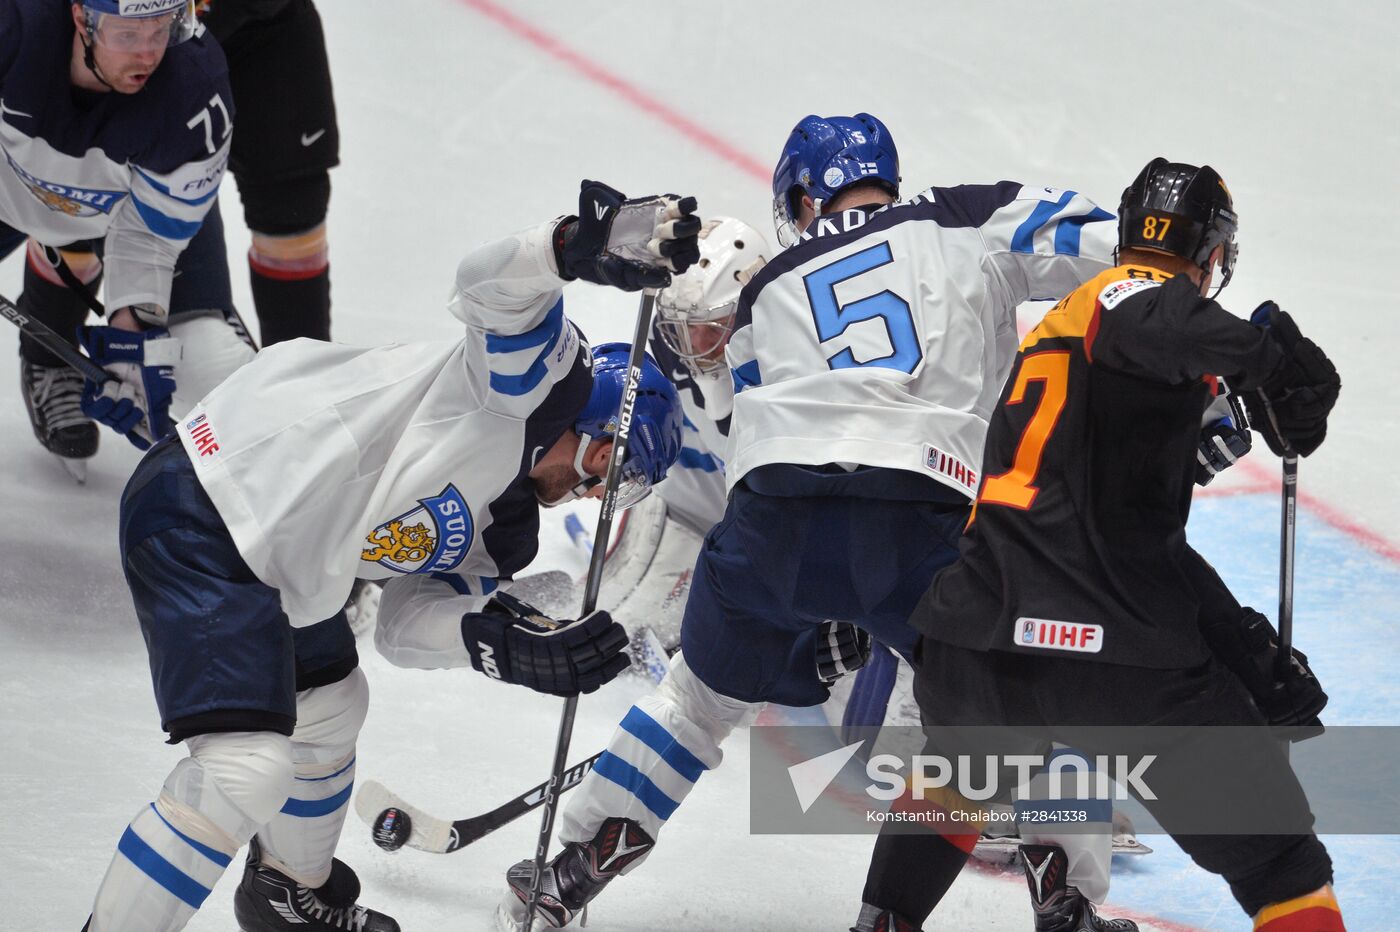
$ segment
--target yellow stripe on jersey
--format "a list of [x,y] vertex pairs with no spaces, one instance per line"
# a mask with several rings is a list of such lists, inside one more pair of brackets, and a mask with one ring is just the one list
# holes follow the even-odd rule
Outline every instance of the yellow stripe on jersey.
[[1092,335],[1097,329],[1097,319],[1100,308],[1099,297],[1106,288],[1119,281],[1142,280],[1163,282],[1170,276],[1164,272],[1143,266],[1118,266],[1101,273],[1082,285],[1055,305],[1035,328],[1028,333],[1020,345],[1020,350],[1023,354],[1043,340],[1068,338],[1080,339],[1092,344]]

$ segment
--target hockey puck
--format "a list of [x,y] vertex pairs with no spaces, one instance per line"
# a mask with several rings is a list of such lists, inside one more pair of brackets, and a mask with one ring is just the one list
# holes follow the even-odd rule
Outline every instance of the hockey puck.
[[382,811],[376,819],[372,831],[372,838],[375,844],[386,851],[398,851],[408,840],[412,830],[410,816],[403,810],[392,806]]

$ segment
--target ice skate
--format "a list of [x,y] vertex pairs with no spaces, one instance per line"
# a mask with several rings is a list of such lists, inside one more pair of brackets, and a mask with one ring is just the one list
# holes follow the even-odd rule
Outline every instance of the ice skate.
[[1036,932],[1137,932],[1138,926],[1133,921],[1122,919],[1106,919],[1097,915],[1092,903],[1075,888],[1067,884],[1067,860],[1064,850],[1057,846],[1043,845],[1021,845],[1019,854],[1031,894]]
[[66,366],[48,367],[21,360],[21,389],[35,436],[44,447],[56,455],[73,478],[80,483],[85,482],[87,473],[86,460],[97,453],[99,441],[98,426],[83,414],[80,405],[84,377]]
[[[605,821],[591,842],[570,842],[545,866],[536,912],[534,928],[561,928],[567,926],[603,888],[627,866],[650,850],[655,843],[637,823],[627,819],[613,818]],[[534,861],[524,860],[510,868],[507,875],[510,892],[498,911],[498,923],[503,913],[515,918],[517,930],[530,896]],[[513,898],[519,903],[518,907],[508,902]]]
[[330,877],[324,885],[314,889],[306,887],[277,870],[260,864],[260,846],[255,837],[251,844],[243,878],[234,895],[235,917],[241,932],[400,932],[400,925],[388,916],[356,904],[361,885],[353,870],[338,859],[334,860]]

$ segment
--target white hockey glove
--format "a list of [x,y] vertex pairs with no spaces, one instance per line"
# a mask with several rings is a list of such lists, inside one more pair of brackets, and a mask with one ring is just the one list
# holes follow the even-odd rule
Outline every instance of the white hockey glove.
[[136,448],[144,450],[172,431],[169,409],[175,386],[173,367],[180,358],[180,342],[162,328],[153,328],[143,332],[133,332],[113,327],[84,327],[80,340],[91,359],[114,377],[99,385],[90,380],[85,381],[81,403],[83,413],[123,434]]
[[846,675],[860,669],[869,659],[871,651],[871,637],[864,629],[846,622],[826,621],[821,626],[817,646],[817,670],[819,679],[825,684],[830,685]]
[[566,279],[579,279],[628,291],[665,287],[671,283],[671,273],[682,273],[699,259],[698,236],[701,225],[695,198],[666,195],[631,199],[603,183],[585,180],[581,186],[579,215],[564,218],[555,228],[553,242],[559,274]]

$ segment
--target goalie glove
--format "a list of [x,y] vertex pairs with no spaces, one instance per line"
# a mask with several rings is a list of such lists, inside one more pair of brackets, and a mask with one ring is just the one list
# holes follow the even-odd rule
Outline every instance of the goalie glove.
[[544,615],[532,606],[508,594],[498,592],[480,613],[466,613],[461,620],[462,635],[473,667],[494,679],[525,686],[533,690],[563,697],[595,691],[631,664],[625,652],[628,642],[627,632],[604,611],[596,611],[579,620],[556,620]]
[[817,645],[817,673],[820,680],[827,685],[834,683],[842,677],[863,667],[869,658],[871,651],[871,637],[864,629],[850,623],[827,620],[820,626]]
[[668,195],[631,199],[605,184],[584,180],[580,190],[579,215],[563,218],[555,228],[553,242],[559,274],[566,279],[579,279],[628,291],[667,287],[673,273],[681,274],[699,259],[698,236],[702,222],[696,214],[696,198]]

